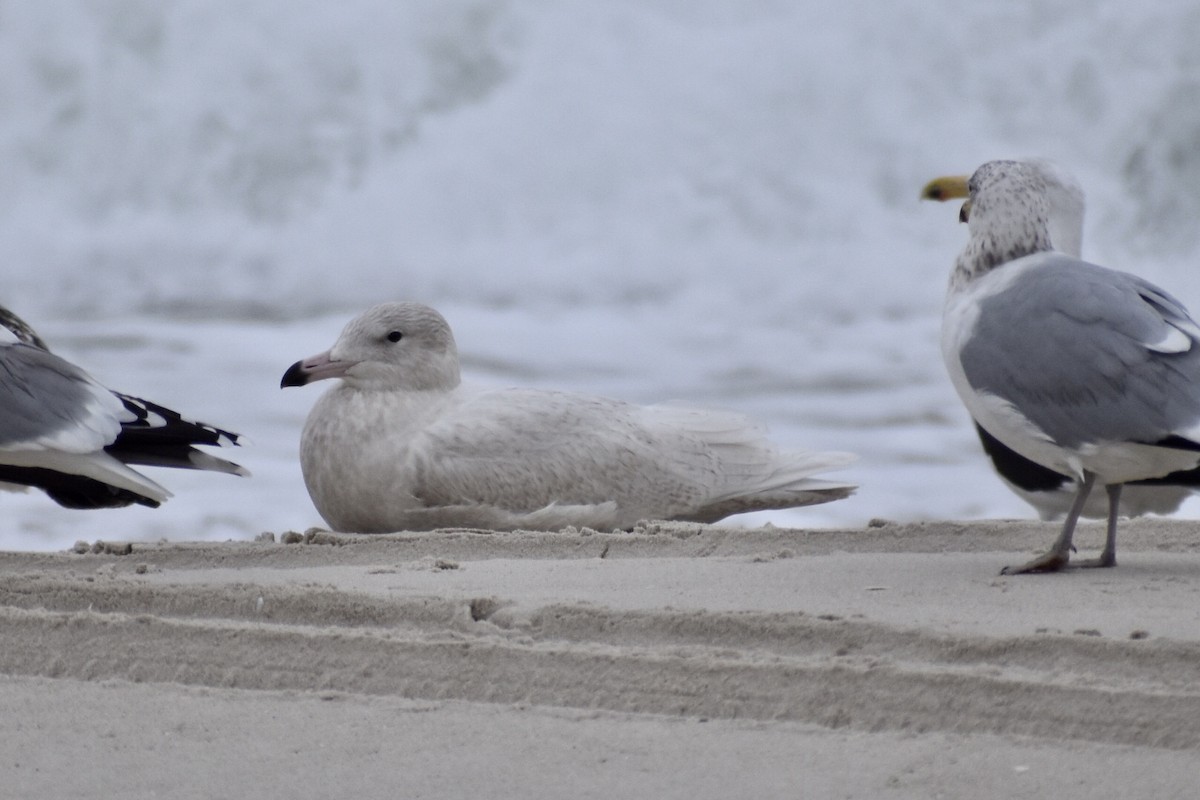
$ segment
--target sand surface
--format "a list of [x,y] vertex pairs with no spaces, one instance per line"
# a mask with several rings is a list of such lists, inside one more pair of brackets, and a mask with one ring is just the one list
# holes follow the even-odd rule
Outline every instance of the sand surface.
[[[300,542],[136,543],[98,553],[0,553],[0,782],[11,797],[498,797],[502,798],[959,797],[1195,797],[1200,759],[1200,531],[1196,522],[1145,520],[1124,524],[1115,570],[1076,570],[1053,576],[998,576],[1000,567],[1023,560],[1051,541],[1055,526],[1028,522],[940,523],[813,531],[649,524],[631,534],[439,532],[366,537],[311,533]],[[1086,555],[1100,546],[1101,530],[1092,524],[1076,538]]]

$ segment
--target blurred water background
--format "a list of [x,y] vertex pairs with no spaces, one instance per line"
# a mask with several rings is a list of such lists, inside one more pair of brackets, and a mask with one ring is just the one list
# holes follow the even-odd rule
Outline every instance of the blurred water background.
[[1038,155],[1057,159],[1081,179],[1089,196],[1085,257],[1145,275],[1200,308],[1200,7],[1193,2],[955,3],[939,0],[828,4],[773,0],[608,0],[589,4],[537,0],[347,0],[338,4],[266,0],[49,0],[0,3],[0,301],[27,318],[55,348],[107,384],[250,436],[236,456],[255,477],[151,471],[177,495],[162,508],[83,513],[60,509],[40,493],[1,496],[0,548],[62,548],[79,539],[237,539],[320,523],[303,487],[296,456],[300,425],[321,387],[279,391],[278,378],[291,362],[328,347],[348,318],[381,299],[416,299],[440,308],[454,326],[469,380],[573,389],[643,402],[682,400],[739,409],[762,419],[783,446],[857,451],[858,496],[838,504],[742,518],[749,524],[862,526],[868,520],[1034,516],[992,476],[941,365],[937,336],[946,275],[965,237],[954,207],[917,202],[924,181],[999,157]]

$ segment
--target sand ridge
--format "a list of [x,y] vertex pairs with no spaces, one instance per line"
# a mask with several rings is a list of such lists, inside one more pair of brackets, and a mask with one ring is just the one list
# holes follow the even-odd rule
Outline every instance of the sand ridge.
[[128,555],[0,553],[0,623],[5,631],[0,673],[85,681],[122,680],[226,689],[338,693],[415,700],[526,704],[687,718],[786,721],[865,732],[1010,735],[1177,750],[1200,749],[1200,624],[1193,624],[1200,583],[1200,541],[1191,522],[1138,521],[1123,531],[1122,568],[1051,576],[998,577],[998,568],[1046,542],[1054,526],[1027,523],[884,525],[853,531],[804,531],[651,524],[631,534],[590,532],[488,534],[468,531],[362,536],[310,533],[306,543],[134,544]]

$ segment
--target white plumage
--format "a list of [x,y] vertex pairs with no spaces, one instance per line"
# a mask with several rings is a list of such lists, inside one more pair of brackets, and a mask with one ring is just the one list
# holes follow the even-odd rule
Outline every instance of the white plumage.
[[736,513],[826,502],[850,495],[854,485],[812,478],[815,473],[848,464],[854,457],[841,453],[780,453],[764,438],[762,430],[739,414],[669,405],[639,406],[605,398],[537,389],[477,390],[461,385],[457,350],[449,326],[435,310],[412,302],[378,305],[349,323],[331,350],[292,365],[281,382],[285,387],[337,376],[342,381],[319,399],[306,420],[301,443],[301,463],[306,485],[319,512],[334,530],[376,532],[454,527],[552,529],[573,525],[605,530],[631,527],[641,519],[675,519],[711,522]]

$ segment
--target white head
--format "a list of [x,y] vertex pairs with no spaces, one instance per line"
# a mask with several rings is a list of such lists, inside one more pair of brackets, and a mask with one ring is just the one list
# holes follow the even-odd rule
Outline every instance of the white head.
[[451,330],[444,318],[435,309],[413,302],[394,302],[375,306],[349,322],[332,348],[328,351],[298,362],[287,369],[280,386],[297,386],[328,378],[340,377],[351,387],[366,390],[384,390],[434,391],[454,389],[460,382],[458,354]]

